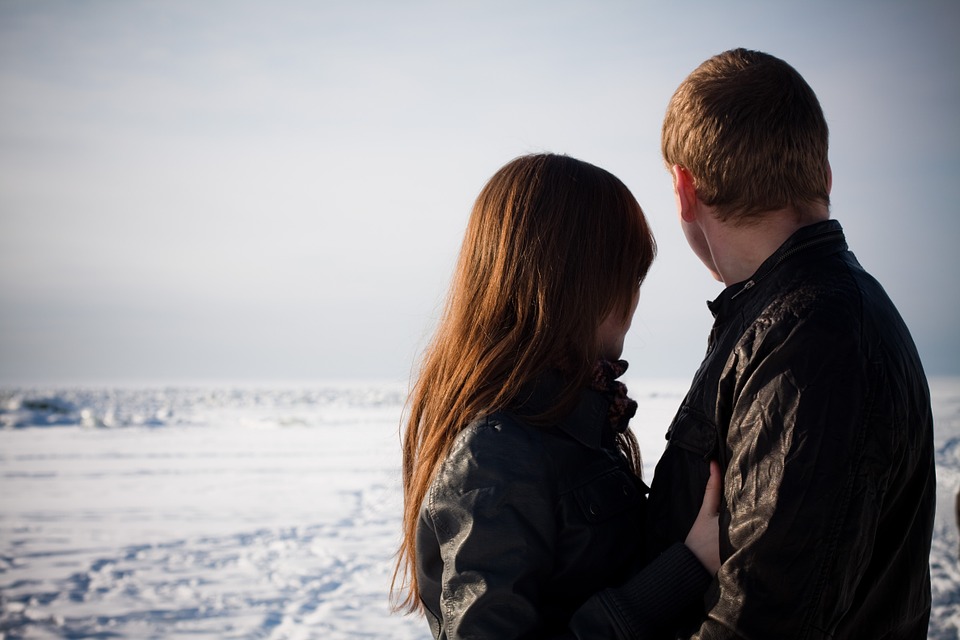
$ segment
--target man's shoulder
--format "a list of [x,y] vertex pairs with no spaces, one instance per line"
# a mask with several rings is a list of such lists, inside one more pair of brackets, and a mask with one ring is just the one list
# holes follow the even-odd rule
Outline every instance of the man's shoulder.
[[811,331],[822,325],[825,330],[836,331],[846,328],[853,329],[862,319],[862,287],[858,276],[851,272],[844,262],[832,259],[829,264],[822,263],[816,266],[797,270],[786,278],[782,278],[761,302],[761,307],[754,322],[755,328],[788,327],[800,326]]
[[860,265],[855,256],[848,250],[810,262],[788,270],[766,297],[759,318],[791,320],[802,319],[825,322],[832,326],[851,326],[874,318],[885,320],[887,316],[898,315],[896,308],[880,283]]

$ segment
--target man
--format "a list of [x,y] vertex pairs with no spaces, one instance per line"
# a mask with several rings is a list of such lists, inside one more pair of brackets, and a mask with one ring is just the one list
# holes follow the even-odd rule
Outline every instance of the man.
[[647,548],[651,557],[685,535],[698,512],[712,457],[719,459],[724,475],[720,544],[722,564],[702,610],[688,612],[680,637],[773,639],[804,638],[926,639],[930,607],[929,555],[935,503],[932,421],[927,382],[912,338],[890,299],[848,250],[840,224],[829,217],[828,129],[815,93],[790,65],[765,53],[737,49],[708,59],[681,84],[669,104],[662,131],[662,152],[672,176],[681,225],[692,250],[726,289],[708,305],[715,318],[704,360],[667,434],[668,445],[656,469],[649,502]]

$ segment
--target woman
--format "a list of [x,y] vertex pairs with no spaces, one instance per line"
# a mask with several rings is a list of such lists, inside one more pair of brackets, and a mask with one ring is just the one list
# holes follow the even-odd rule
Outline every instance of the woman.
[[622,182],[604,170],[566,156],[544,154],[519,157],[498,171],[480,193],[468,224],[446,308],[412,391],[403,449],[404,527],[395,581],[400,577],[408,593],[400,605],[425,614],[435,638],[647,637],[680,610],[698,600],[719,564],[716,517],[720,482],[713,475],[703,511],[685,545],[676,545],[646,568],[639,567],[645,500],[638,444],[627,425],[637,407],[616,379],[627,367],[619,357],[638,299],[639,287],[653,259],[656,246],[639,205]]

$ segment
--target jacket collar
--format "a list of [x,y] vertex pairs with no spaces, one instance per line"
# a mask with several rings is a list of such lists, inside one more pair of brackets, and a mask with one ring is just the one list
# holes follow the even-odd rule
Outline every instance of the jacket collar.
[[609,409],[608,403],[598,392],[591,390],[584,390],[573,411],[559,421],[557,425],[560,430],[569,435],[589,448],[597,449],[601,447],[603,431],[607,424],[607,417]]
[[[583,389],[573,409],[567,414],[554,421],[554,426],[582,444],[592,449],[601,449],[604,428],[607,424],[609,403],[600,393],[589,389]],[[520,417],[530,416],[544,413],[554,405],[563,382],[559,372],[552,371],[542,375],[535,381],[526,386],[522,398],[511,411]]]
[[847,246],[841,225],[838,221],[831,219],[803,227],[795,232],[769,257],[765,260],[751,277],[744,281],[730,285],[714,300],[707,303],[712,314],[717,317],[735,308],[748,298],[755,286],[782,268],[784,264],[799,257],[809,258],[815,256],[826,255],[846,250]]

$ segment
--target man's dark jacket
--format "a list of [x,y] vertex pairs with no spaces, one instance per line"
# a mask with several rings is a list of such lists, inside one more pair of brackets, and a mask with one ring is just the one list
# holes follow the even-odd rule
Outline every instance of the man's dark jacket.
[[926,638],[930,607],[929,555],[935,503],[932,419],[927,382],[910,333],[886,293],[849,252],[839,223],[830,220],[799,229],[748,281],[730,286],[709,307],[716,318],[704,360],[668,432],[668,445],[654,473],[648,512],[648,555],[655,556],[672,542],[683,539],[699,509],[711,457],[719,458],[724,472],[724,497],[721,512],[721,557],[724,562],[702,610],[692,613],[680,637],[772,639],[864,638],[869,640]]

